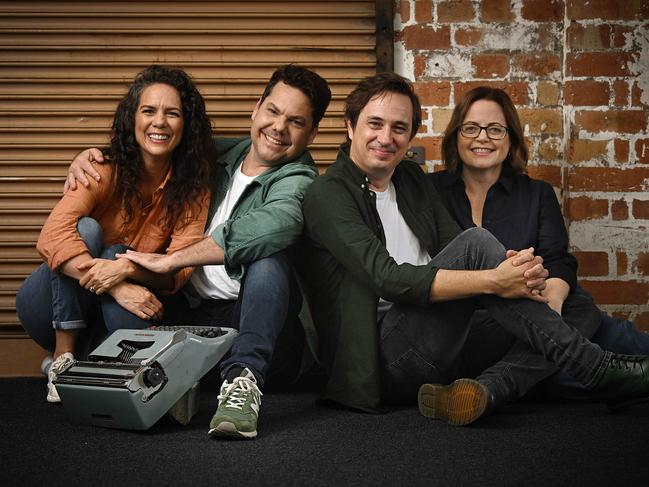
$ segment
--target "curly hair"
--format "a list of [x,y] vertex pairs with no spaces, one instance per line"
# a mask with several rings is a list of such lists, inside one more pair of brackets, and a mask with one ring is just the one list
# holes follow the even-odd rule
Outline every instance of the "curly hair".
[[137,75],[124,98],[118,103],[112,126],[110,147],[104,151],[110,163],[114,164],[113,179],[116,197],[121,199],[126,213],[125,226],[130,222],[137,207],[141,207],[143,202],[139,187],[144,169],[143,161],[135,134],[135,117],[143,91],[149,86],[155,84],[167,84],[178,91],[181,101],[184,124],[182,138],[172,155],[172,174],[165,190],[163,199],[166,210],[165,226],[169,231],[173,228],[186,204],[192,204],[191,214],[198,214],[201,196],[209,189],[211,166],[217,155],[212,138],[212,126],[207,114],[204,100],[190,77],[182,69],[151,64]]
[[460,128],[472,104],[480,100],[487,100],[496,102],[501,108],[504,114],[510,139],[510,150],[503,164],[503,168],[511,170],[514,174],[524,173],[528,160],[528,151],[525,144],[523,130],[515,107],[509,95],[501,89],[484,86],[479,86],[467,92],[456,106],[448,123],[442,143],[442,159],[449,172],[458,173],[463,169],[457,146],[457,139]]

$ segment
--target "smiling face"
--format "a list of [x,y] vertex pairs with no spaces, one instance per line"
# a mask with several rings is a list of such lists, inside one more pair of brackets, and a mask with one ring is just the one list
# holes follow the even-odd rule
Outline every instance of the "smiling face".
[[351,141],[350,156],[353,162],[367,175],[375,189],[381,191],[385,189],[396,167],[405,156],[411,139],[412,115],[412,103],[405,94],[388,92],[379,94],[371,99],[363,108],[360,113],[355,127],[351,127],[351,122],[347,120],[348,135]]
[[144,89],[140,97],[140,101],[135,114],[135,135],[144,163],[170,163],[173,151],[181,142],[184,124],[181,99],[177,89],[165,84],[152,84]]
[[[477,138],[468,138],[457,132],[457,147],[459,156],[463,163],[463,169],[467,171],[493,172],[499,175],[510,148],[510,138],[509,134],[500,140],[492,140],[488,138],[485,130],[481,130]],[[477,100],[470,107],[462,123],[473,123],[484,127],[496,123],[506,127],[507,123],[504,112],[497,102],[489,100]]]
[[254,172],[291,161],[303,153],[308,145],[312,142],[317,132],[317,127],[313,127],[312,108],[309,99],[303,92],[284,83],[280,82],[273,87],[271,92],[263,101],[258,103],[253,112],[252,116],[251,135],[252,145],[247,162],[250,169]]

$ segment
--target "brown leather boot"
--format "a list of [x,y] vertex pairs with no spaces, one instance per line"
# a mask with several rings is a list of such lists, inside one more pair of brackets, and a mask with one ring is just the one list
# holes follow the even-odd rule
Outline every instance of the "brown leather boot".
[[423,384],[420,388],[418,394],[418,403],[420,412],[423,416],[435,419],[440,419],[451,425],[458,426],[471,424],[488,413],[492,406],[493,400],[489,391],[484,385],[474,379],[458,379],[449,385],[433,384]]

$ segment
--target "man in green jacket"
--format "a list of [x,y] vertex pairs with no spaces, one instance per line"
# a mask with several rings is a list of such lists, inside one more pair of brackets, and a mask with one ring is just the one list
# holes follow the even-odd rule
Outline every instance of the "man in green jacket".
[[[415,162],[405,159],[407,148],[420,127],[420,103],[409,82],[396,74],[384,73],[363,80],[346,99],[345,114],[349,142],[341,146],[336,162],[310,186],[304,199],[305,233],[302,261],[310,309],[317,332],[319,357],[330,376],[324,397],[364,411],[380,411],[382,404],[411,403],[417,396],[420,410],[425,416],[442,419],[453,425],[469,424],[500,404],[505,377],[484,369],[491,364],[481,364],[465,345],[472,330],[467,326],[476,307],[484,307],[501,327],[605,399],[649,396],[649,358],[613,355],[587,340],[550,309],[541,293],[547,272],[531,249],[507,252],[491,234],[480,227],[461,232],[442,205],[438,195],[426,186],[424,174]],[[500,347],[501,332],[486,336],[479,347],[486,350]]]
[[[160,298],[164,307],[163,324],[231,325],[239,330],[229,357],[219,365],[223,382],[220,390],[218,408],[210,424],[209,435],[242,438],[256,437],[261,389],[268,375],[285,379],[297,373],[301,356],[300,340],[304,336],[297,319],[300,303],[300,295],[293,278],[287,250],[301,235],[303,227],[301,204],[306,189],[317,175],[315,164],[306,148],[313,140],[331,97],[327,82],[313,71],[294,65],[282,66],[273,74],[252,114],[250,137],[235,139],[216,138],[217,159],[205,240],[170,255],[146,254],[130,251],[125,257],[150,270],[164,273],[189,266],[197,266],[189,283],[177,295]],[[68,183],[74,185],[75,178],[83,182],[85,170],[92,178],[97,176],[88,160],[103,160],[100,151],[91,149],[79,154],[73,163]]]

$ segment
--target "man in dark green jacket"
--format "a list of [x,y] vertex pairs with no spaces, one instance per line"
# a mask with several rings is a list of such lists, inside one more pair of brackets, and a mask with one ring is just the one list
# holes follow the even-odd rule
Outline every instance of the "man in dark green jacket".
[[[275,70],[252,114],[251,136],[239,139],[215,138],[217,157],[205,240],[169,255],[129,252],[126,257],[152,271],[164,273],[189,266],[197,266],[188,284],[177,295],[160,298],[164,305],[162,323],[233,326],[239,330],[229,357],[220,364],[222,383],[217,411],[210,425],[209,435],[248,438],[256,437],[261,388],[269,374],[285,378],[298,372],[302,349],[300,339],[303,335],[296,317],[300,305],[299,292],[293,279],[287,250],[301,235],[303,227],[302,201],[306,189],[317,175],[315,164],[306,148],[313,140],[331,97],[327,82],[312,71],[292,64]],[[89,150],[81,153],[73,163],[71,173],[81,179],[83,169],[93,176],[93,170],[87,158],[102,159],[100,151]]]
[[[470,332],[468,321],[477,306],[485,307],[499,325],[604,398],[649,395],[649,378],[645,374],[649,359],[614,356],[588,341],[550,309],[541,293],[547,272],[532,250],[506,251],[490,233],[478,227],[462,233],[443,207],[436,193],[427,188],[422,170],[404,156],[420,125],[420,104],[408,80],[386,72],[362,81],[346,100],[345,117],[349,142],[341,146],[336,162],[310,186],[304,199],[305,241],[302,263],[311,313],[317,333],[319,357],[330,376],[324,397],[366,411],[380,411],[382,403],[411,403],[418,396],[421,413],[459,425],[472,423],[500,402],[503,376],[483,372],[475,380],[462,378],[481,365],[465,347]],[[486,336],[482,348],[498,347],[500,333]]]

